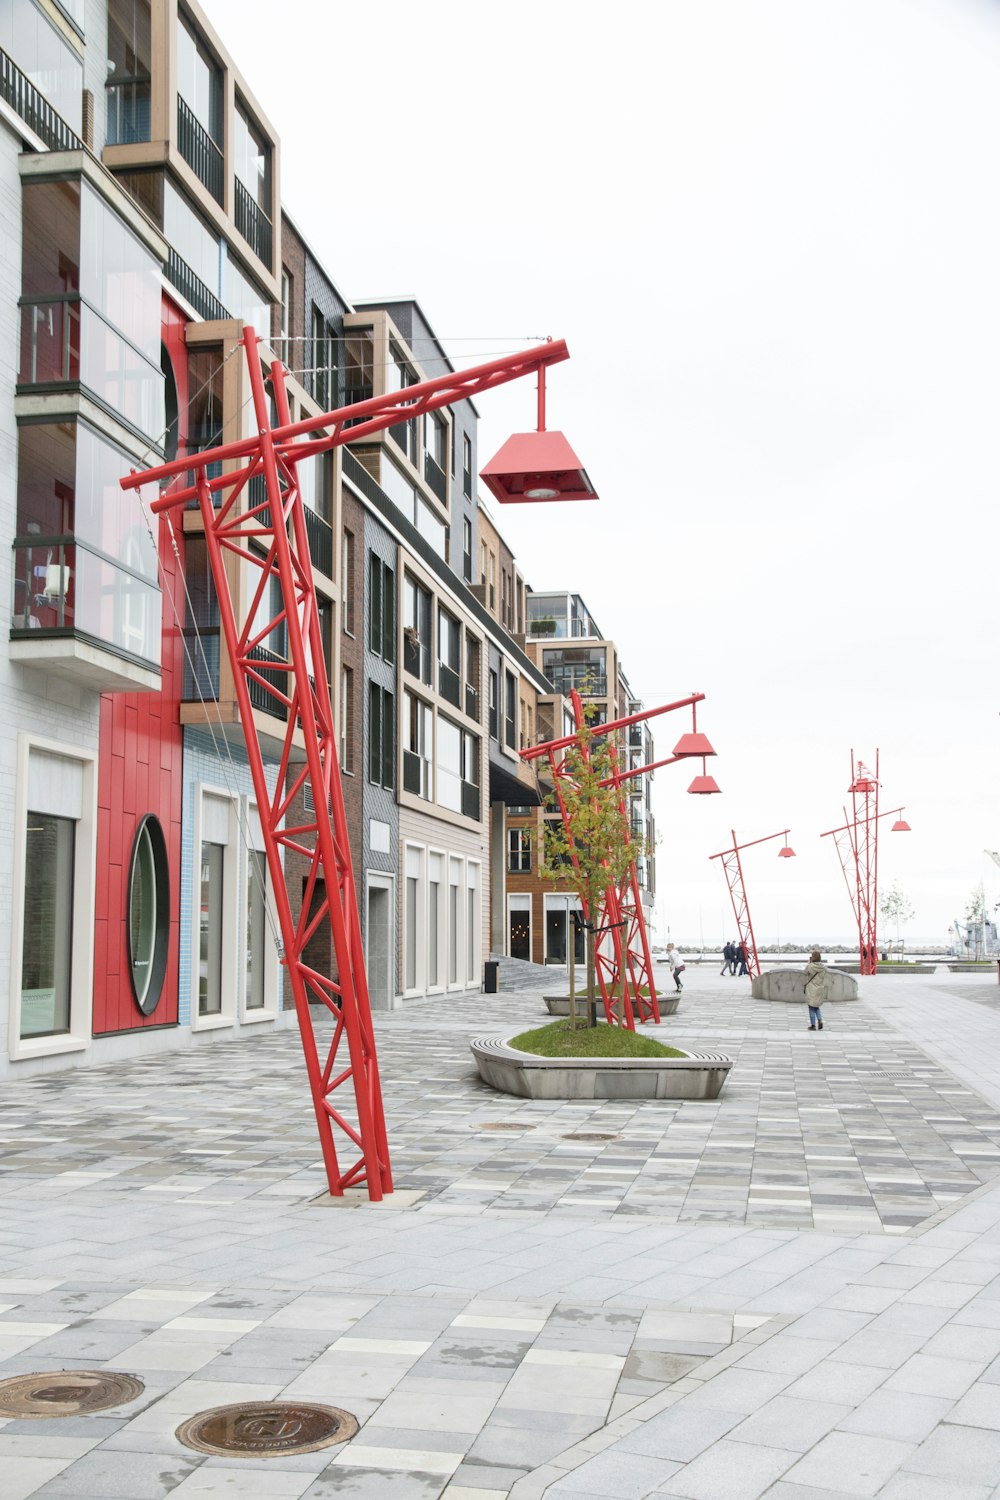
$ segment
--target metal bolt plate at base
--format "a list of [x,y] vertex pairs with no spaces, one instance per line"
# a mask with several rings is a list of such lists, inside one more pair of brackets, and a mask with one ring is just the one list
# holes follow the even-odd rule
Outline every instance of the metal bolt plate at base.
[[307,1453],[347,1441],[358,1432],[358,1422],[350,1413],[333,1407],[307,1403],[274,1401],[241,1403],[208,1409],[182,1423],[176,1430],[177,1440],[195,1451],[215,1456],[252,1455],[259,1458]]
[[144,1391],[144,1383],[135,1376],[105,1371],[73,1370],[57,1370],[13,1377],[0,1383],[0,1418],[30,1418],[45,1419],[76,1416],[100,1411],[130,1402]]

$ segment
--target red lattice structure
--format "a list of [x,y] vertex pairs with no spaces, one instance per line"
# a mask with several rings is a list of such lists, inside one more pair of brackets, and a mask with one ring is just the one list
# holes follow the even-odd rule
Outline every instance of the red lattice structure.
[[[636,1021],[659,1023],[660,1015],[635,858],[620,883],[609,882],[594,913],[585,899],[580,899],[584,921],[594,931],[596,939],[607,938],[609,943],[595,942],[596,976],[607,1023],[634,1030]],[[702,735],[696,748],[681,748],[691,736],[682,737],[677,753],[665,759],[625,770],[621,769],[615,736],[635,725],[678,709],[692,707],[704,699],[705,694],[694,694],[684,699],[589,728],[589,738],[609,737],[608,750],[613,773],[598,784],[619,790],[619,807],[627,828],[629,823],[624,786],[625,782],[677,761],[713,752]],[[576,733],[521,750],[521,758],[529,762],[546,757],[572,860],[577,866],[571,817],[562,788],[574,783],[573,760],[589,757],[583,703],[575,688],[570,695],[577,726]],[[621,993],[623,968],[625,975],[624,998]]]
[[778,856],[782,858],[794,857],[794,852],[788,844],[788,829],[780,832],[741,844],[737,844],[735,831],[731,830],[733,843],[731,848],[712,855],[710,859],[720,860],[726,880],[738,933],[739,942],[743,949],[749,975],[754,978],[760,974],[760,966],[740,857],[741,851],[780,837],[784,838],[785,842]]
[[877,973],[878,957],[877,921],[878,917],[878,839],[880,818],[896,816],[891,832],[910,832],[909,826],[902,817],[903,806],[879,813],[879,751],[876,750],[874,774],[851,750],[851,782],[848,789],[852,799],[851,815],[844,807],[844,825],[820,835],[833,839],[852,907],[858,932],[860,968],[863,976]]
[[[295,1005],[330,1194],[364,1185],[373,1201],[392,1191],[390,1161],[335,732],[298,469],[304,459],[480,393],[568,358],[565,342],[556,342],[291,423],[283,363],[272,361],[266,386],[256,334],[246,327],[243,337],[257,434],[127,476],[122,487],[130,490],[155,481],[167,487],[151,507],[157,514],[198,502],[260,820],[286,970]],[[269,698],[286,722],[275,790],[270,790],[251,700],[251,686]],[[302,855],[309,864],[299,919],[293,920],[283,863],[285,851]],[[319,973],[305,960],[309,942],[324,923],[331,930],[337,977]],[[235,556],[250,572],[249,604],[238,618],[225,559]],[[309,1002],[319,1003],[333,1020],[332,1039],[319,1045]],[[287,821],[293,803],[308,790],[314,812],[292,826]],[[283,656],[261,648],[277,631],[285,638]],[[264,481],[264,498],[249,488],[252,480]],[[280,603],[275,613],[269,604],[275,584]],[[269,395],[273,399],[278,425],[271,424]],[[324,895],[311,911],[317,889]]]

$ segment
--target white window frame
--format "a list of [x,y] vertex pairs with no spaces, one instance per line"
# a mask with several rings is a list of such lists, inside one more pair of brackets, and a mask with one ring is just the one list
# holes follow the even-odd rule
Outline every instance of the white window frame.
[[[265,897],[267,912],[264,946],[264,1007],[249,1007],[246,980],[246,937],[249,919],[250,881],[250,862],[248,850],[241,847],[241,877],[239,894],[241,918],[240,931],[242,935],[240,952],[243,960],[240,967],[240,1020],[244,1025],[275,1021],[280,1009],[280,965],[278,949],[273,936],[278,926],[270,871],[265,861]],[[256,852],[266,852],[257,804],[253,798],[245,798],[245,826],[249,843]]]
[[[456,992],[467,988],[465,954],[465,897],[466,883],[464,858],[460,855],[450,852],[447,857],[445,867],[445,883],[447,916],[446,923],[448,943],[445,956],[445,986],[448,991]],[[451,888],[457,888],[455,931],[451,930]],[[451,945],[454,941],[455,948],[455,979],[451,980]],[[457,866],[457,879],[451,878]]]
[[[482,862],[467,857],[464,872],[465,908],[465,988],[478,984],[482,969],[483,900]],[[468,918],[468,896],[470,891],[475,891],[473,921],[470,929]]]
[[[17,734],[11,916],[9,1055],[13,1061],[85,1050],[92,1041],[97,822],[97,752],[67,748],[65,742],[50,740],[21,731]],[[25,873],[30,754],[32,750],[79,764],[83,771],[80,818],[76,820],[73,881],[72,953],[69,1031],[56,1036],[25,1038],[20,1037]]]
[[[402,962],[401,969],[402,992],[405,997],[414,997],[426,993],[427,847],[422,844],[407,840],[403,847],[402,880],[402,911],[401,932],[402,936],[401,953]],[[406,961],[409,932],[407,921],[408,855],[412,852],[416,855],[419,868],[416,891],[416,908],[414,920],[414,984],[407,987]]]
[[[432,846],[428,848],[425,869],[426,880],[425,895],[426,927],[424,974],[425,984],[424,994],[440,994],[445,992],[447,981],[448,953],[447,949],[448,929],[448,893],[447,888],[448,850]],[[429,969],[430,947],[430,907],[429,894],[431,886],[430,871],[431,860],[436,857],[441,860],[438,899],[437,941],[438,982],[432,984]]]
[[[193,1031],[207,1031],[234,1026],[239,1018],[239,997],[242,993],[243,981],[237,961],[245,940],[245,922],[241,936],[240,919],[245,910],[245,874],[241,875],[239,833],[238,798],[215,785],[198,783],[196,789],[193,829],[193,856],[191,890],[190,987],[190,1026]],[[223,1009],[218,1013],[201,1017],[198,1006],[200,947],[200,866],[204,824],[204,804],[206,799],[214,799],[227,805],[228,827],[223,859],[223,899],[221,995]]]

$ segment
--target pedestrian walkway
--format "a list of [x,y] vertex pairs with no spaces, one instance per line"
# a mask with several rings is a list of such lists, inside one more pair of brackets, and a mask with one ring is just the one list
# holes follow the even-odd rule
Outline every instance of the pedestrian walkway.
[[[674,1495],[696,1500],[800,1500],[877,1495],[896,1500],[985,1500],[1000,1495],[1000,992],[986,980],[944,975],[863,979],[861,1002],[828,1006],[825,1032],[808,1033],[802,1007],[751,1000],[748,982],[720,979],[713,967],[689,968],[682,1008],[654,1032],[681,1046],[729,1052],[737,1063],[718,1102],[517,1101],[480,1084],[467,1047],[471,1033],[508,1034],[545,1018],[537,991],[438,1000],[375,1018],[397,1192],[381,1206],[328,1200],[294,1033],[11,1084],[0,1104],[0,1379],[27,1372],[102,1367],[139,1376],[146,1390],[131,1403],[93,1416],[0,1422],[0,1494],[83,1500],[235,1495],[473,1500]],[[207,1405],[282,1397],[341,1406],[362,1424],[351,1442],[294,1458],[205,1458],[176,1441],[177,1425]]]

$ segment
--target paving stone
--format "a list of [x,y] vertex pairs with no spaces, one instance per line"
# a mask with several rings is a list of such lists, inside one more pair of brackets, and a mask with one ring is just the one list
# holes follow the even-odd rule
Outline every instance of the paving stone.
[[874,1496],[916,1450],[915,1445],[897,1440],[847,1432],[835,1432],[827,1435],[787,1473],[790,1483],[821,1486],[851,1495]]

